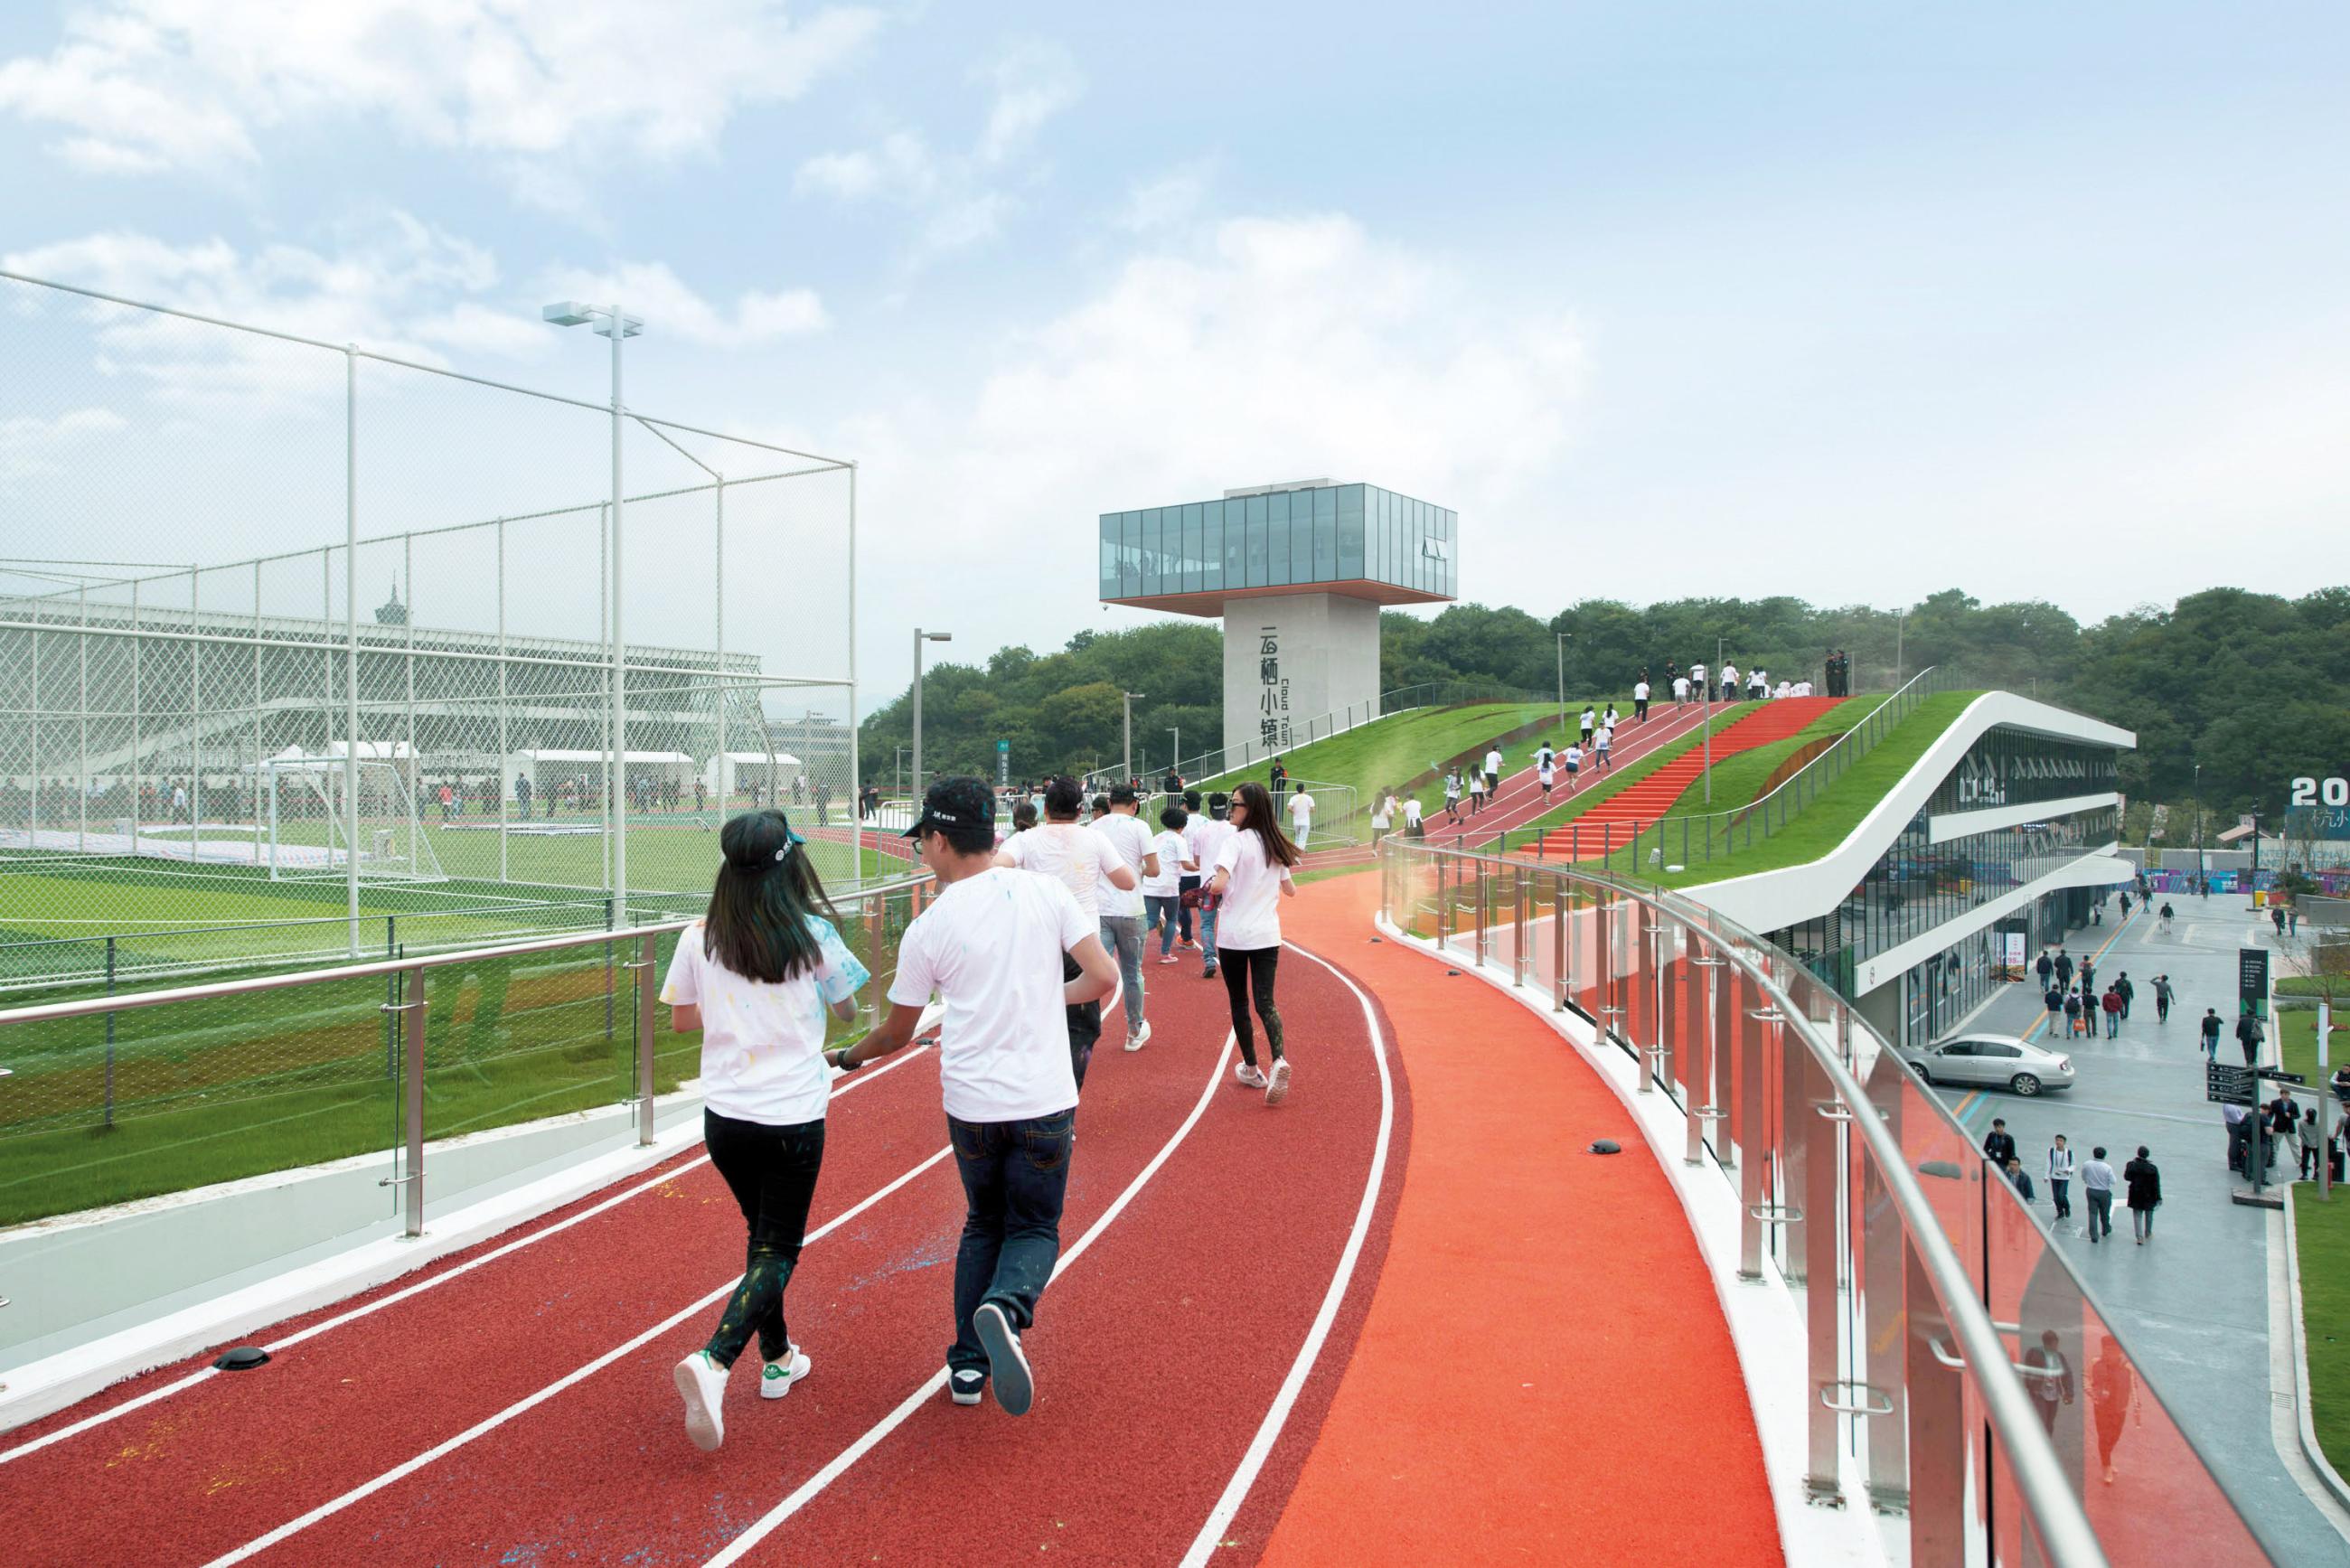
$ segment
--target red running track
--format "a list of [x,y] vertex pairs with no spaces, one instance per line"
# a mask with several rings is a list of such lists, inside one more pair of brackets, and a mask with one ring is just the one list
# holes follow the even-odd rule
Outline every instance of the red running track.
[[1262,1545],[1347,1359],[1391,1218],[1409,1118],[1367,1002],[1334,971],[1293,950],[1281,981],[1298,1083],[1280,1110],[1230,1085],[1223,992],[1187,966],[1146,965],[1155,1033],[1149,1049],[1128,1054],[1113,1022],[1089,1075],[1064,1227],[1065,1263],[1027,1339],[1040,1391],[1029,1417],[951,1406],[935,1386],[951,1331],[949,1294],[962,1204],[928,1052],[850,1085],[836,1100],[810,1241],[785,1304],[815,1371],[784,1402],[761,1402],[746,1368],[730,1390],[726,1447],[705,1456],[686,1443],[668,1367],[703,1339],[740,1267],[741,1221],[714,1171],[691,1158],[384,1289],[273,1330],[274,1361],[255,1373],[195,1376],[201,1359],[144,1376],[0,1440],[10,1563],[402,1562],[598,1563],[1006,1561],[1044,1552],[1089,1562],[1179,1561],[1213,1521],[1213,1538]]

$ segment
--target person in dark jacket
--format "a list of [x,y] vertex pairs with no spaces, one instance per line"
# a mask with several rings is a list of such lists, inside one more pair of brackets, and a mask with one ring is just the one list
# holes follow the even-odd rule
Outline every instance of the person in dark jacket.
[[2050,956],[2044,950],[2037,959],[2034,969],[2043,991],[2049,989],[2054,965]]
[[2138,1146],[2135,1158],[2126,1164],[2122,1174],[2126,1187],[2126,1204],[2130,1211],[2136,1242],[2141,1246],[2152,1234],[2154,1212],[2162,1201],[2158,1168],[2150,1159],[2147,1146]]
[[2074,960],[2060,945],[2054,961],[2054,967],[2060,985],[2070,988],[2074,969]]
[[2056,1015],[2063,1012],[2065,993],[2059,988],[2052,985],[2044,992],[2043,1002],[2050,1017],[2050,1023],[2053,1031]]
[[2014,1138],[2007,1132],[2004,1118],[1993,1118],[1991,1130],[1985,1137],[1982,1147],[1984,1157],[1995,1169],[2004,1172],[2010,1162],[2017,1158],[2017,1149]]
[[2113,987],[2120,998],[2122,1018],[2126,1021],[2129,1018],[2136,988],[2126,971],[2121,971]]
[[2256,1067],[2258,1054],[2263,1036],[2259,1019],[2249,1011],[2240,1016],[2234,1033],[2243,1051],[2245,1065]]

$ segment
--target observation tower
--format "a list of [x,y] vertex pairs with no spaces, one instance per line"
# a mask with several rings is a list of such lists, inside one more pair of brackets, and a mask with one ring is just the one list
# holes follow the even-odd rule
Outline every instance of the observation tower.
[[1100,520],[1100,595],[1102,602],[1225,619],[1223,746],[1281,749],[1292,744],[1292,723],[1378,700],[1381,690],[1379,616],[1382,607],[1451,601],[1456,592],[1458,515],[1449,509],[1371,485],[1318,479],[1225,491],[1220,499],[1102,514]]

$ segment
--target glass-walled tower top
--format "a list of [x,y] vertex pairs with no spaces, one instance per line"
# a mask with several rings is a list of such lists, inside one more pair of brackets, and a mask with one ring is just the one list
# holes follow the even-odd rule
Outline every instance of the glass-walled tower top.
[[1439,602],[1455,598],[1458,513],[1371,485],[1312,483],[1229,493],[1222,499],[1100,514],[1100,597],[1104,602],[1206,617],[1221,616],[1229,599],[1305,592],[1331,594],[1386,605]]

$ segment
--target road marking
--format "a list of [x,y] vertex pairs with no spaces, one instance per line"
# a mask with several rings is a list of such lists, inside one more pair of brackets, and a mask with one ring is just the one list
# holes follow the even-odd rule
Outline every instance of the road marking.
[[[262,1346],[272,1355],[330,1331],[410,1299],[594,1218],[636,1197],[666,1185],[709,1160],[705,1153],[566,1218],[548,1224],[414,1283]],[[202,1384],[219,1374],[206,1366],[181,1378],[0,1453],[0,1464],[5,1464]],[[834,1088],[831,1098],[837,1098],[930,1050],[926,1044],[905,1053],[883,1067],[861,1073]]]
[[[708,1562],[707,1568],[723,1568],[736,1562],[806,1505],[927,1403],[944,1386],[947,1374],[943,1366],[909,1394],[902,1402]],[[1114,1202],[1057,1262],[1047,1286],[1060,1276],[1122,1212],[1186,1137],[1203,1115],[1222,1080],[1224,1066],[1231,1055],[1234,1038],[1229,1031],[1201,1095],[1183,1122]]]
[[[367,1498],[504,1425],[632,1353],[727,1297],[742,1281],[739,1275],[637,1335],[454,1436],[212,1562],[207,1568],[223,1568],[247,1559]],[[805,1245],[815,1243],[934,1168],[953,1152],[949,1144],[807,1235]]]
[[1394,1100],[1384,1037],[1368,998],[1351,978],[1315,953],[1290,943],[1292,950],[1323,967],[1347,985],[1362,1008],[1378,1072],[1381,1097],[1378,1139],[1355,1221],[1322,1303],[1284,1382],[1236,1469],[1182,1560],[1183,1568],[1196,1568],[1210,1559],[1256,1480],[1320,1353],[1356,1271],[1384,1179],[1392,1131]]

